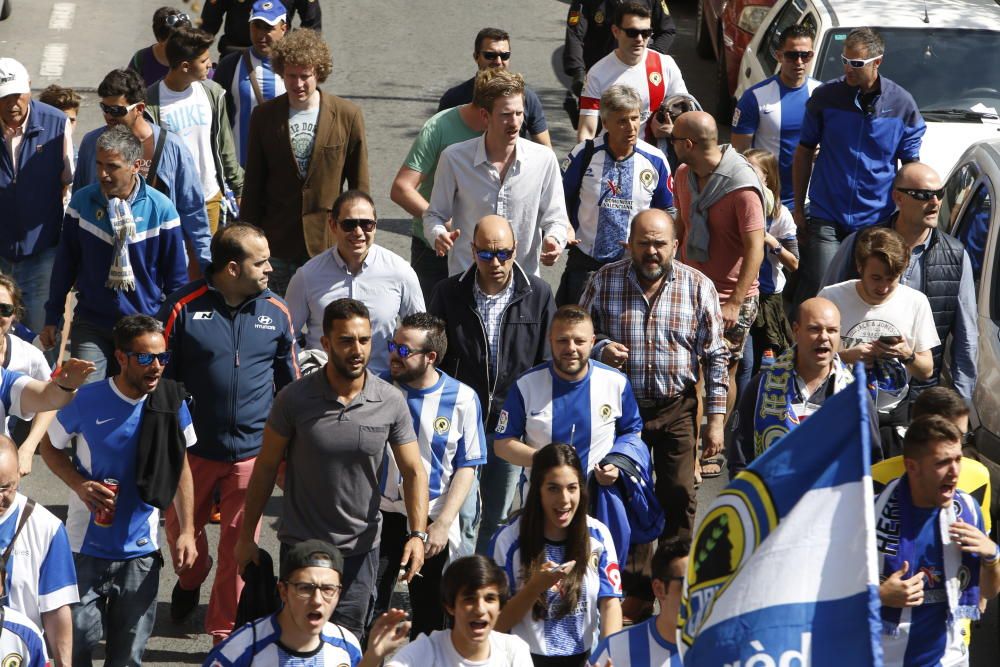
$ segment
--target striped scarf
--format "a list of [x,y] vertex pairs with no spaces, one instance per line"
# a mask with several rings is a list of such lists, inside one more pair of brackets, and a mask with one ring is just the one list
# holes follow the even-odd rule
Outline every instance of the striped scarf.
[[135,279],[133,270],[130,264],[128,248],[129,239],[136,234],[136,228],[130,205],[127,200],[113,197],[109,199],[107,209],[110,223],[112,227],[113,245],[112,263],[105,286],[116,291],[135,291]]

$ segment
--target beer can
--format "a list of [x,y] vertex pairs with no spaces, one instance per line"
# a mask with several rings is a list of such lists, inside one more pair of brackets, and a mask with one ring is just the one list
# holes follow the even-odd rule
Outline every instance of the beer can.
[[[115,508],[107,509],[102,508],[95,513],[94,520],[95,525],[101,527],[110,527],[113,523],[115,515]],[[112,491],[116,497],[118,492],[119,486],[118,480],[107,478],[99,482],[106,488]]]

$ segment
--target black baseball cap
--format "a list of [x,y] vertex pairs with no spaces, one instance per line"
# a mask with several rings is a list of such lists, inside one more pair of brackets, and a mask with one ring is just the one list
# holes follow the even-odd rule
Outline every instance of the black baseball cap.
[[343,557],[338,548],[327,542],[315,538],[298,543],[290,548],[282,559],[280,565],[280,579],[286,581],[297,570],[308,567],[323,567],[332,569],[343,575]]

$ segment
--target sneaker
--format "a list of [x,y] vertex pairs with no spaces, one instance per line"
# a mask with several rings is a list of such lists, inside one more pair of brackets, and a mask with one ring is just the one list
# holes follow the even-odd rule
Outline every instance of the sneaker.
[[200,587],[193,590],[183,589],[178,582],[174,587],[171,595],[170,614],[173,621],[179,623],[189,617],[197,607],[200,599]]
[[221,512],[220,507],[218,503],[213,503],[210,514],[209,523],[217,525],[221,523]]

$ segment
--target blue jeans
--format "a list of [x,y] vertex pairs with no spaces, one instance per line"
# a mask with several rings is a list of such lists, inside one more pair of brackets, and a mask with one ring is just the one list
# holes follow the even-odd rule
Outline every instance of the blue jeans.
[[121,561],[106,560],[78,553],[74,554],[80,602],[72,606],[73,638],[73,664],[85,667],[92,665],[92,655],[107,627],[105,666],[112,667],[141,665],[143,651],[154,627],[159,577],[162,561],[159,551],[149,555]]
[[99,382],[110,376],[117,375],[120,369],[114,355],[114,345],[112,331],[99,327],[79,318],[74,318],[71,330],[70,356],[76,358],[93,362],[96,367],[95,371],[87,378],[86,383]]
[[[45,304],[49,297],[50,283],[56,255],[56,248],[50,248],[16,262],[0,258],[0,271],[12,277],[21,290],[25,313],[22,323],[36,333],[41,333],[45,323]],[[64,304],[59,304],[59,313],[63,311]]]
[[[464,555],[470,555],[476,553],[477,541],[477,535],[481,518],[480,483],[479,477],[481,473],[481,467],[477,467],[468,495],[460,508],[458,517],[460,528],[460,545],[459,554]],[[492,436],[488,436],[487,440],[492,443]]]
[[492,557],[488,552],[489,543],[497,529],[506,519],[521,468],[510,463],[498,456],[494,449],[494,437],[487,437],[487,463],[481,467],[480,486],[483,504],[476,548],[476,553]]
[[291,279],[295,272],[309,260],[309,257],[294,259],[284,259],[271,256],[269,261],[272,267],[272,271],[269,276],[268,283],[268,288],[283,298],[286,292]]
[[851,232],[832,221],[808,216],[806,223],[807,237],[804,243],[800,243],[800,264],[797,273],[798,283],[796,293],[795,303],[799,304],[817,294],[824,274],[843,241]]

